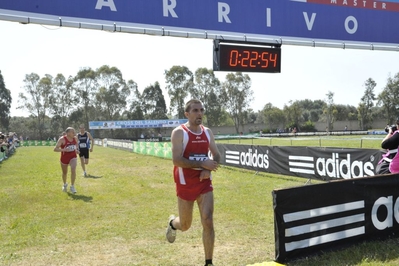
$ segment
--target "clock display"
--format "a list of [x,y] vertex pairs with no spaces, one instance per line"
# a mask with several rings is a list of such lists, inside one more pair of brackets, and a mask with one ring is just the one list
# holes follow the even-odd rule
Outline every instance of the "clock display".
[[257,45],[247,45],[225,44],[221,43],[216,46],[214,53],[214,70],[219,71],[249,72],[256,72],[277,73],[281,73],[281,51],[280,47],[269,47]]

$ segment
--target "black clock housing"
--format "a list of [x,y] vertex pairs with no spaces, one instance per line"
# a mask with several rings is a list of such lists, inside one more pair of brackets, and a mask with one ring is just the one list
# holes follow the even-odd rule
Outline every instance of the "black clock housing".
[[242,43],[224,43],[219,40],[214,41],[213,71],[247,72],[281,73],[281,45],[273,46],[269,44],[256,44],[244,42]]

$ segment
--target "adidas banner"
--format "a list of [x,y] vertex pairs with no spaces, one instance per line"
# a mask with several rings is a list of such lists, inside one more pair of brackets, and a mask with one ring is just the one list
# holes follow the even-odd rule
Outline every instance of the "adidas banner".
[[354,149],[332,148],[308,147],[287,147],[265,146],[217,144],[222,158],[221,163],[227,165],[256,171],[274,173],[328,181],[338,179],[348,179],[375,175],[375,168],[382,155],[381,151],[374,149]]
[[398,189],[399,183],[399,175],[379,175],[379,176],[359,178],[348,180],[338,180],[326,183],[309,185],[295,188],[276,190],[272,192],[273,199],[275,227],[275,253],[276,261],[282,262],[329,249],[341,248],[345,245],[372,239],[381,239],[395,235],[399,232],[399,193]]

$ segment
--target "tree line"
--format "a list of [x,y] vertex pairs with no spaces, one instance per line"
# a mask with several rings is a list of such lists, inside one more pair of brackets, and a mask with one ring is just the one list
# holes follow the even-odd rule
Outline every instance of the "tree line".
[[[89,121],[167,119],[184,118],[184,104],[190,98],[200,99],[206,108],[204,124],[210,127],[223,126],[234,126],[236,133],[240,132],[244,125],[256,123],[266,125],[265,132],[294,127],[302,131],[314,131],[314,122],[325,122],[329,131],[334,130],[334,121],[357,120],[362,130],[371,128],[374,119],[385,119],[389,125],[397,119],[399,104],[399,73],[387,79],[387,83],[380,94],[375,94],[376,83],[371,77],[364,82],[365,89],[357,106],[336,104],[334,100],[334,93],[330,91],[326,93],[326,100],[311,100],[307,99],[291,101],[281,109],[267,102],[261,110],[254,111],[251,107],[253,96],[250,77],[240,72],[234,73],[227,73],[224,81],[220,81],[211,69],[199,68],[193,72],[185,66],[173,66],[164,72],[166,86],[165,90],[169,97],[169,108],[167,108],[164,92],[158,81],[140,91],[135,80],[125,80],[120,70],[116,67],[104,65],[97,69],[87,68],[80,69],[75,76],[66,77],[60,73],[54,77],[48,74],[41,77],[37,73],[25,74],[23,92],[18,95],[18,108],[28,112],[30,117],[11,117],[10,112],[12,100],[10,91],[6,87],[0,70],[0,131],[12,131],[42,139],[59,135],[67,126],[82,124],[88,125]],[[144,129],[127,129],[101,132],[105,137],[123,138],[138,137]]]

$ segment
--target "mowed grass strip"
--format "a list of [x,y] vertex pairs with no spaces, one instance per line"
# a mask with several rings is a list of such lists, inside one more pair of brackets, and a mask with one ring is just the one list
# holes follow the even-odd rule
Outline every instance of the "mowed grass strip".
[[272,137],[250,138],[226,139],[217,139],[216,142],[219,143],[235,144],[250,145],[283,146],[295,146],[318,147],[328,147],[351,148],[357,148],[380,149],[382,140],[386,135],[350,135],[340,136],[330,135],[328,136],[310,136]]
[[[198,211],[195,207],[192,229],[184,233],[178,232],[176,243],[170,244],[165,239],[165,227],[169,214],[177,214],[175,189],[172,177],[172,164],[170,160],[136,154],[120,150],[96,146],[87,169],[90,176],[85,179],[78,165],[76,186],[78,194],[62,193],[61,169],[59,163],[60,154],[52,151],[53,147],[22,147],[9,159],[0,163],[0,265],[202,265],[204,260]],[[267,174],[227,167],[221,167],[214,175],[215,199],[215,220],[216,238],[214,258],[215,265],[245,265],[274,260],[274,223],[271,190],[304,185],[307,179]],[[353,246],[343,250],[310,257],[286,264],[294,265],[398,265],[399,244],[395,238],[384,242],[371,242]]]

